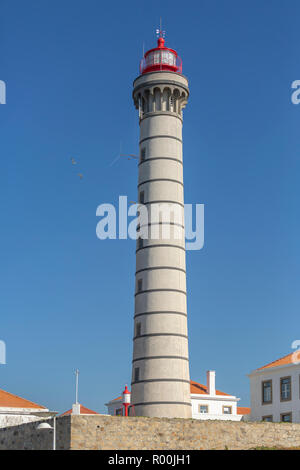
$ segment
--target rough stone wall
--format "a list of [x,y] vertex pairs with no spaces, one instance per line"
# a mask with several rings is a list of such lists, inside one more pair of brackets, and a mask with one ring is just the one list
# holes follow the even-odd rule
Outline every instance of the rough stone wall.
[[300,424],[256,422],[204,421],[189,419],[146,418],[138,417],[129,418],[113,416],[81,416],[71,416],[71,449],[116,450],[131,450],[138,449],[142,450],[185,449],[189,450],[196,449],[202,450],[213,449],[249,449],[259,447],[300,447]]
[[[0,450],[51,450],[53,447],[53,431],[49,430],[37,430],[38,422],[30,422],[32,423],[27,423],[0,429]],[[67,416],[56,419],[57,424],[56,429],[57,437],[56,441],[58,450],[70,449],[70,425],[71,421],[70,416]],[[52,426],[54,420],[50,420],[42,420],[47,422]]]
[[[242,449],[251,449],[259,447],[274,447],[279,448],[300,447],[300,424],[256,422],[205,421],[189,419],[148,418],[136,417],[129,418],[110,416],[88,415],[73,415],[57,418],[57,449],[88,450],[162,450],[167,449],[171,450]],[[29,423],[0,429],[0,450],[16,449],[23,450],[43,450],[52,449],[52,431],[36,431],[37,423]]]

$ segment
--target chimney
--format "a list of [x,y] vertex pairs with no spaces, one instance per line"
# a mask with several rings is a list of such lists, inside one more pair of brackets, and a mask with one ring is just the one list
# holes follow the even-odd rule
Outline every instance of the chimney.
[[72,414],[79,415],[80,415],[80,404],[78,403],[76,403],[72,405]]
[[215,382],[215,374],[216,374],[214,370],[211,370],[207,371],[207,388],[208,394],[214,396],[216,395]]

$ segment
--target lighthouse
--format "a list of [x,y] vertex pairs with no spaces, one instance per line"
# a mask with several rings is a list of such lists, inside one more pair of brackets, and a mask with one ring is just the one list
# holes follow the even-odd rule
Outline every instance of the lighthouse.
[[157,47],[146,52],[140,64],[140,74],[135,80],[133,86],[133,96],[134,104],[139,113],[140,136],[139,141],[138,198],[140,213],[147,211],[148,217],[138,225],[139,236],[136,247],[136,270],[134,327],[131,396],[136,416],[191,418],[191,412],[187,317],[185,244],[184,225],[184,200],[182,139],[183,109],[187,102],[189,94],[188,81],[182,74],[182,62],[176,51],[165,46],[164,34],[159,30]]

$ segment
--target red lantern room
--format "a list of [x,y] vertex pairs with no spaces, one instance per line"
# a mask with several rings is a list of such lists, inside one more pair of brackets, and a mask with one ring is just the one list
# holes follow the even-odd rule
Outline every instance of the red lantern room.
[[165,32],[157,31],[159,35],[158,39],[158,43],[156,48],[151,49],[145,53],[143,58],[140,64],[140,73],[143,74],[150,72],[163,71],[169,71],[177,73],[182,73],[182,61],[175,50],[165,47],[165,40],[163,36]]

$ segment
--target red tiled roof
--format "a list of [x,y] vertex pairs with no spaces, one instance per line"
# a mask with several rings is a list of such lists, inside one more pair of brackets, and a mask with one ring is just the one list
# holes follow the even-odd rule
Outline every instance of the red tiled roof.
[[22,398],[16,395],[10,393],[3,390],[0,390],[0,407],[21,408],[46,409],[45,407],[37,404],[28,400]]
[[[268,364],[257,369],[255,370],[261,370],[263,369],[276,367],[284,365],[293,364],[293,355],[297,354],[297,352],[292,352],[294,353],[289,353],[289,354],[278,359]],[[299,360],[298,356],[297,359],[298,360]]]
[[118,397],[110,401],[116,401],[122,399],[122,396],[121,396],[119,397]]
[[[207,386],[201,384],[194,381],[190,381],[190,390],[191,394],[208,394],[207,387]],[[229,396],[229,394],[216,390],[216,395],[222,395]]]
[[[93,414],[97,415],[100,414],[96,412],[87,408],[82,405],[80,405],[80,414]],[[71,409],[67,411],[60,415],[63,416],[72,414],[72,409]]]
[[251,408],[247,407],[237,407],[237,414],[240,415],[247,415],[251,413]]

